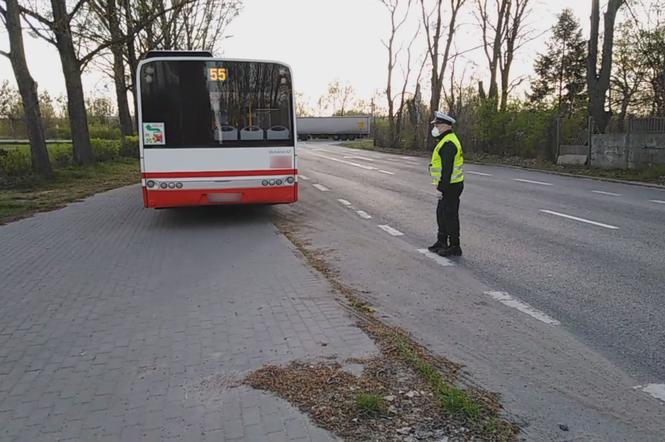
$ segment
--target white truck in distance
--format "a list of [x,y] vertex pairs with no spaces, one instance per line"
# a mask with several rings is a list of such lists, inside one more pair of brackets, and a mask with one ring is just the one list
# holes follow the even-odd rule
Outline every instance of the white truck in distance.
[[371,116],[350,116],[328,117],[297,117],[297,127],[298,139],[303,141],[314,138],[331,138],[335,140],[352,140],[358,138],[365,138],[369,136],[371,127]]

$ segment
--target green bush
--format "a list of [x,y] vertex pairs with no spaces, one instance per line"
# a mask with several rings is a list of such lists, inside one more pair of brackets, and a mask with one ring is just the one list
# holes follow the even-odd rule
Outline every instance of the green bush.
[[70,129],[68,125],[63,125],[59,127],[46,127],[45,131],[45,135],[47,139],[67,140],[71,139],[71,133]]
[[120,154],[121,156],[133,158],[139,158],[139,143],[138,136],[129,136],[124,139],[121,147]]
[[0,148],[0,176],[16,177],[30,174],[31,170],[31,158],[29,150],[21,148]]
[[119,127],[102,126],[96,125],[90,125],[89,128],[90,138],[93,139],[112,140],[116,140],[120,139],[121,135]]
[[54,145],[48,145],[48,150],[50,159],[54,167],[62,168],[71,166],[74,163],[73,158],[73,149],[71,144],[56,144]]
[[91,144],[93,152],[94,157],[97,161],[102,162],[112,160],[120,157],[121,145],[120,141],[116,140],[95,139],[91,139]]

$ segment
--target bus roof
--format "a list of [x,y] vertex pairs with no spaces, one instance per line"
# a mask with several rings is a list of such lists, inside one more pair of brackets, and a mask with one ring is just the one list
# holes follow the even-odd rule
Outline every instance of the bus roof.
[[148,52],[145,56],[146,59],[152,58],[163,57],[208,57],[212,58],[213,56],[210,51],[197,51],[175,50],[153,50]]

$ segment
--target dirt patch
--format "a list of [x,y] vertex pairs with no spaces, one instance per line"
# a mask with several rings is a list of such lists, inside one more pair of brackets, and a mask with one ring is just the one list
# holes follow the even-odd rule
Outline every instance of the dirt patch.
[[[454,386],[452,379],[456,378],[460,366],[448,363],[442,371],[434,367],[442,361],[433,358],[423,348],[408,342],[408,337],[398,330],[378,324],[365,323],[360,326],[378,343],[381,355],[367,359],[350,359],[341,364],[337,362],[294,362],[285,367],[267,366],[249,375],[243,383],[254,388],[272,392],[285,399],[307,414],[320,426],[349,441],[471,441],[475,440],[506,441],[514,440],[518,432],[518,426],[498,416],[501,408],[495,395],[475,389],[462,389]],[[354,375],[346,368],[350,366],[362,365],[363,369],[361,375]]]
[[384,324],[373,315],[374,309],[353,289],[344,284],[337,273],[326,261],[324,253],[315,250],[297,234],[299,226],[298,216],[292,213],[288,220],[277,215],[274,223],[306,258],[310,265],[326,277],[337,293],[341,294],[340,301],[359,318],[359,326],[373,339],[380,351],[380,355],[369,359],[315,362],[297,361],[285,367],[267,366],[249,375],[243,382],[251,387],[272,392],[287,400],[309,416],[320,426],[347,440],[356,441],[399,441],[442,440],[460,441],[479,440],[502,441],[515,440],[519,431],[518,426],[501,416],[502,409],[498,395],[478,388],[462,385],[460,378],[461,365],[435,355],[417,343],[404,331]]

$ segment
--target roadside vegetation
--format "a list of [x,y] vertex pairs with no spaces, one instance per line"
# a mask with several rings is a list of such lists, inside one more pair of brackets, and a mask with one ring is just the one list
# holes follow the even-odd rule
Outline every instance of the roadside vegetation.
[[[592,178],[654,184],[665,186],[665,166],[655,166],[638,170],[626,169],[604,169],[570,165],[559,165],[541,158],[526,158],[514,155],[505,156],[494,154],[465,152],[465,161],[469,163],[510,166],[562,174],[567,174]],[[424,150],[413,150],[376,146],[371,138],[340,143],[344,146],[361,150],[370,150],[393,154],[419,156],[429,158],[431,152]]]
[[24,145],[12,145],[0,146],[0,224],[26,217],[38,212],[52,210],[102,191],[137,183],[140,181],[138,157],[138,142],[136,137],[129,137],[125,141],[93,139],[91,142],[95,161],[83,167],[74,163],[72,145],[66,144],[49,145],[48,152],[53,168],[52,177],[47,179],[33,172],[30,161],[30,148]]

